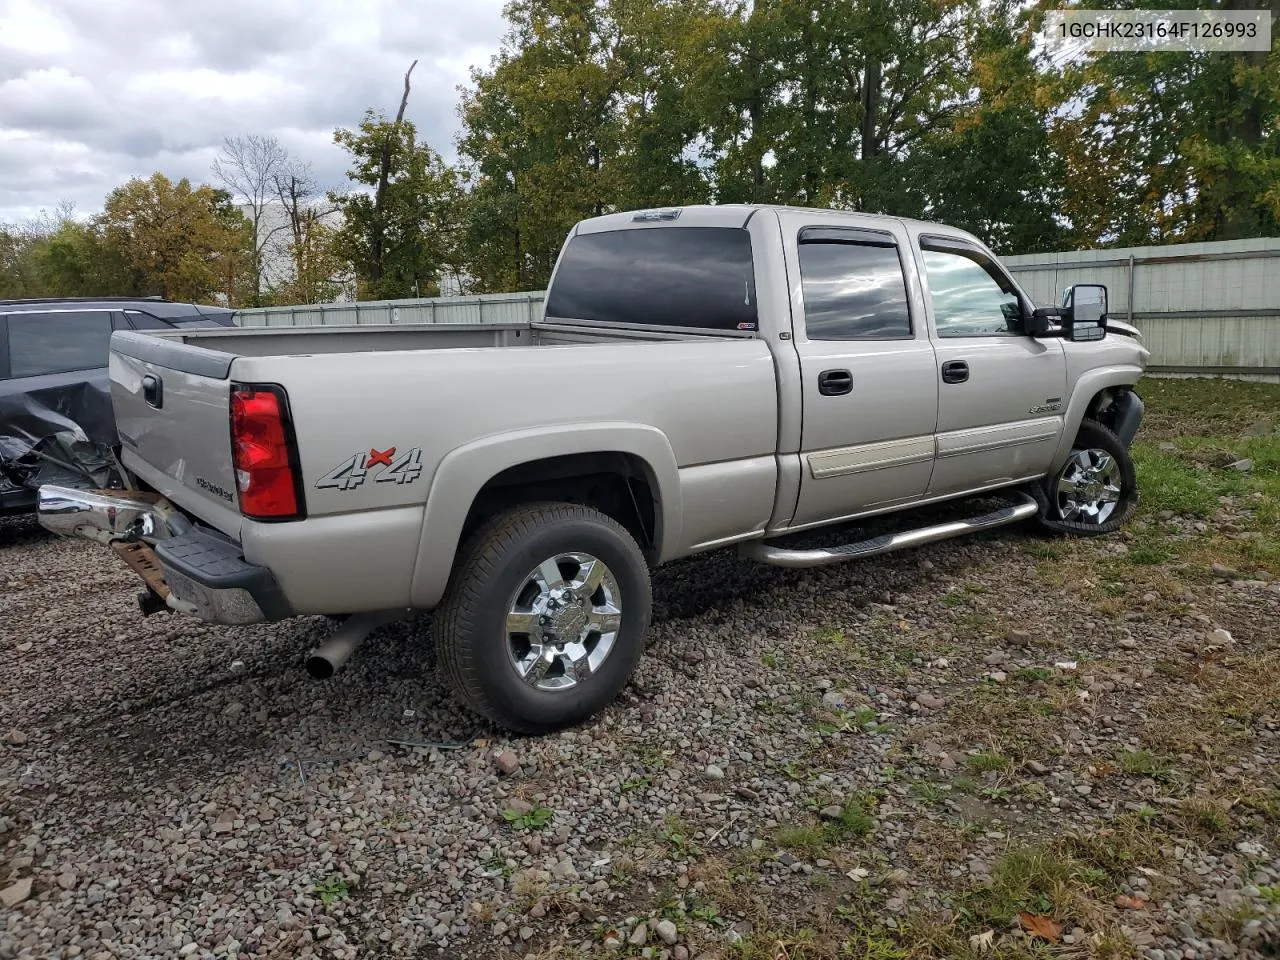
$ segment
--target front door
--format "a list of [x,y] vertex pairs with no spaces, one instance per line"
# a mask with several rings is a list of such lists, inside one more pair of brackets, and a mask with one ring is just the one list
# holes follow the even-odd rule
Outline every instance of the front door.
[[785,238],[789,276],[801,278],[798,291],[793,284],[792,315],[798,318],[795,335],[802,380],[801,486],[792,526],[798,527],[875,511],[923,497],[933,468],[938,389],[933,351],[918,297],[913,305],[903,269],[911,255],[905,229],[893,221],[868,220],[868,228],[811,226]]
[[1056,450],[1066,407],[1066,362],[1061,341],[1034,339],[1022,331],[1022,318],[1030,307],[1002,268],[986,252],[962,239],[922,236],[919,243],[921,269],[935,337],[938,394],[937,455],[929,490],[930,495],[948,495],[1006,484],[1044,474]]

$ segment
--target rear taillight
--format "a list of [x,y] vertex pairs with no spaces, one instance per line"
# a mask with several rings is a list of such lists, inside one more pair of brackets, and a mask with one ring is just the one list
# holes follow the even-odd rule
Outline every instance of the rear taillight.
[[304,513],[298,466],[286,395],[280,386],[232,384],[230,408],[232,450],[241,514],[252,519],[277,520],[300,518]]

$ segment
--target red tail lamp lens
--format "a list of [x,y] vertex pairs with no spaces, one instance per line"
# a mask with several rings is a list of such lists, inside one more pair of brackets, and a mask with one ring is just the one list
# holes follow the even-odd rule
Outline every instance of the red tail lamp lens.
[[261,519],[280,519],[296,517],[301,513],[283,390],[277,387],[245,386],[235,385],[231,394],[231,433],[233,457],[241,512],[245,517]]

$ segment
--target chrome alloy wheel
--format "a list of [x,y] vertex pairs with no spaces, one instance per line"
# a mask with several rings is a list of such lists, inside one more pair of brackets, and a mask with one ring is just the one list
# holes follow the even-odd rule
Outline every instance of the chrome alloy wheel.
[[518,676],[535,689],[546,691],[565,691],[586,680],[599,669],[614,647],[621,624],[621,594],[616,578],[603,561],[585,553],[564,553],[547,559],[526,576],[512,597],[505,623],[507,657]]
[[1122,496],[1120,467],[1114,457],[1105,450],[1092,448],[1074,450],[1058,476],[1056,495],[1058,516],[1063,520],[1092,524],[1104,524],[1115,510]]

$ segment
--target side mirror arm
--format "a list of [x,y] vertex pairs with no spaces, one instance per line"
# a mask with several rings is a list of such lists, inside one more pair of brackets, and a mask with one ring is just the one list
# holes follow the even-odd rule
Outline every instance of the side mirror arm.
[[1064,318],[1070,312],[1068,308],[1048,307],[1034,308],[1026,323],[1027,333],[1034,337],[1061,337],[1063,333],[1061,323]]

